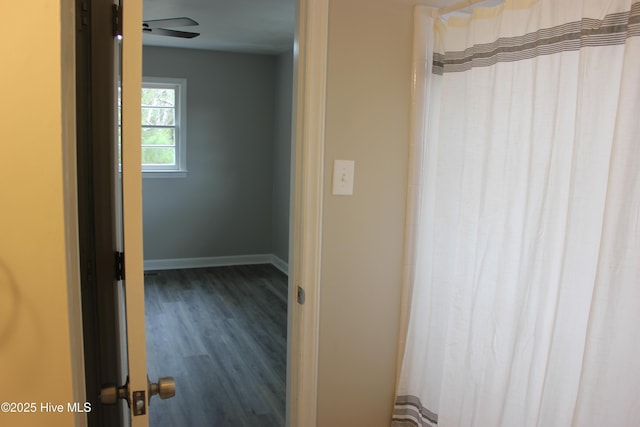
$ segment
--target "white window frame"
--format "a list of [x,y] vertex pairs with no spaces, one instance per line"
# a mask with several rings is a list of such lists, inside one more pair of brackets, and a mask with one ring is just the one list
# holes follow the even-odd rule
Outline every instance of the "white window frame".
[[176,160],[175,165],[148,165],[142,164],[142,171],[143,178],[169,178],[186,177],[187,171],[186,165],[187,151],[187,134],[186,130],[187,116],[187,80],[183,78],[149,77],[142,77],[142,88],[169,88],[175,90],[175,155]]

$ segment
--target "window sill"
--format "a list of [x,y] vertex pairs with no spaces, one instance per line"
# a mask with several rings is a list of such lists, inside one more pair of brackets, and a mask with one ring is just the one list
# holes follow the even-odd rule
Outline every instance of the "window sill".
[[159,178],[186,178],[188,172],[183,170],[184,171],[143,171],[142,174],[143,179],[146,178],[150,178],[154,179]]

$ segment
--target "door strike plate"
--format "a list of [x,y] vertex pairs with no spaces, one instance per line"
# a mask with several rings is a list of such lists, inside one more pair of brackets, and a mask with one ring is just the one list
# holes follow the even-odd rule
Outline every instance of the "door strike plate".
[[132,396],[133,398],[133,416],[137,416],[146,414],[146,404],[145,391],[134,391]]

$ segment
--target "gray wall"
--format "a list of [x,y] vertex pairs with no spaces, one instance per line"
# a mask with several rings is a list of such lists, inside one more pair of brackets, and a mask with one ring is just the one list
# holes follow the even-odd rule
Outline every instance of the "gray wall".
[[289,239],[290,176],[291,147],[292,103],[293,59],[293,51],[278,55],[276,74],[276,117],[274,146],[273,179],[272,246],[274,254],[288,263]]
[[274,199],[288,198],[289,181],[284,189],[279,188],[280,177],[274,173],[274,164],[280,165],[283,148],[274,149],[274,143],[284,138],[284,125],[276,118],[285,107],[278,102],[282,92],[276,86],[287,86],[281,82],[284,67],[276,56],[153,47],[143,47],[143,76],[187,78],[187,178],[143,178],[144,246],[145,260],[192,258],[274,253],[276,216],[281,212],[274,206]]

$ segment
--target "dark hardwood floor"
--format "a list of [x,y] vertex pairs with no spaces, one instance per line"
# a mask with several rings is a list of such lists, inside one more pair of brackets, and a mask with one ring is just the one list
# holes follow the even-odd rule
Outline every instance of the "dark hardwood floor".
[[278,427],[285,425],[287,298],[287,277],[271,265],[254,265],[150,272],[145,273],[145,297],[147,330],[148,374],[153,383],[161,376],[174,376],[176,383],[176,397],[165,400],[152,398],[150,410],[150,427],[225,427],[229,426]]

